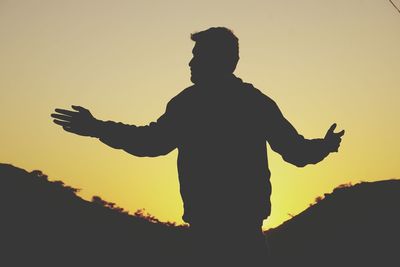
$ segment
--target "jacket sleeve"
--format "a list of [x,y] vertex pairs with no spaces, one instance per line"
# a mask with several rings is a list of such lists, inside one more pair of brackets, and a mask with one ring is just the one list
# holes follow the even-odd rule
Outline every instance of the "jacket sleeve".
[[283,115],[276,103],[272,100],[269,97],[264,110],[268,119],[267,140],[273,150],[281,155],[284,160],[299,167],[303,167],[308,164],[315,164],[323,160],[329,153],[328,148],[324,139],[307,139],[300,135],[288,120]]
[[133,155],[141,157],[154,157],[167,154],[177,147],[175,131],[176,129],[175,124],[176,112],[174,112],[170,101],[165,112],[156,122],[152,122],[148,125],[144,126],[127,125],[119,122],[108,121],[100,123],[98,132],[100,141],[114,148],[123,150]]

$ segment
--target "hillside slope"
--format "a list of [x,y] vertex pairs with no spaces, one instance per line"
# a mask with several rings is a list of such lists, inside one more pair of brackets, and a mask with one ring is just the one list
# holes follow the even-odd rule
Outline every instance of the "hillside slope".
[[327,194],[316,203],[298,215],[278,227],[267,232],[268,240],[271,247],[271,252],[275,266],[291,266],[295,265],[306,266],[400,266],[400,180],[392,180],[374,182],[364,182],[353,186],[343,185],[335,189],[331,194]]
[[140,212],[135,216],[130,215],[97,197],[94,197],[92,202],[86,201],[76,195],[76,189],[64,185],[59,181],[51,182],[39,171],[28,172],[8,164],[0,164],[0,194],[2,206],[0,212],[1,216],[0,225],[0,245],[1,249],[0,266],[28,266],[25,261],[29,262],[29,266],[63,266],[68,263],[77,266],[123,266],[127,263],[157,265],[161,263],[166,264],[179,258],[178,251],[183,248],[186,232],[184,228],[160,223],[154,218],[145,218]]
[[[2,205],[0,209],[0,266],[187,266],[184,257],[187,251],[188,239],[187,228],[161,223],[154,217],[144,216],[141,212],[131,215],[99,197],[93,197],[92,202],[84,200],[76,195],[77,189],[66,186],[60,181],[50,182],[41,171],[28,172],[7,164],[0,164],[0,198]],[[340,186],[298,215],[274,229],[269,230],[266,234],[270,249],[271,266],[400,266],[400,180],[387,180],[376,182]]]

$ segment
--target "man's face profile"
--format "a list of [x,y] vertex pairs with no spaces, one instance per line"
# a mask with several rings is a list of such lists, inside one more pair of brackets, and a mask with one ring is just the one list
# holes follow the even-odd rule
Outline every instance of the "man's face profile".
[[224,68],[223,63],[218,54],[215,50],[205,45],[201,45],[197,41],[192,51],[193,56],[190,62],[189,61],[189,65],[191,72],[191,81],[196,84],[196,83],[211,80],[220,77],[226,73],[226,68]]
[[189,61],[189,65],[191,72],[191,82],[196,83],[204,79],[206,75],[207,65],[207,61],[205,56],[204,53],[200,53],[200,47],[197,42],[195,45],[192,51],[193,56],[190,62]]

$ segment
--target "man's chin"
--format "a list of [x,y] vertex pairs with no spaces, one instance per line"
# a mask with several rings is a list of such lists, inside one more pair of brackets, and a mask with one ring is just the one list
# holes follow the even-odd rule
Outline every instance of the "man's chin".
[[191,81],[195,84],[205,83],[210,80],[212,80],[210,76],[204,75],[193,75],[192,73],[190,80],[191,78]]
[[191,82],[194,84],[198,83],[199,81],[199,80],[196,76],[192,74],[190,78]]

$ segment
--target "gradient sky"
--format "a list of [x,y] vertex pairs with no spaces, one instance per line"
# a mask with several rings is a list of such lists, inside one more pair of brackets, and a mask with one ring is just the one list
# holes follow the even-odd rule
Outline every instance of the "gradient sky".
[[338,122],[338,128],[347,130],[339,154],[333,154],[320,164],[299,168],[283,162],[280,156],[269,150],[272,188],[272,215],[264,224],[265,229],[276,226],[308,207],[316,197],[332,191],[337,185],[350,182],[371,181],[400,177],[400,126],[399,122],[400,56],[400,15],[387,0],[346,0],[324,1],[319,0],[231,1],[110,1],[90,0],[53,1],[11,1],[0,0],[0,121],[1,125],[0,162],[13,164],[28,170],[39,169],[49,175],[51,180],[63,180],[66,184],[82,189],[80,195],[86,198],[98,195],[132,212],[142,207],[163,221],[175,221],[181,224],[182,204],[179,193],[176,164],[177,150],[160,158],[137,158],[121,151],[112,149],[93,139],[68,134],[52,123],[50,115],[55,107],[68,108],[73,104],[88,107],[97,118],[141,125],[157,119],[164,112],[167,101],[191,84],[188,65],[194,43],[190,39],[190,33],[214,26],[230,27],[240,39],[240,62],[235,73],[245,81],[253,84],[276,101],[285,115],[302,135],[309,138],[322,137],[333,122]]

